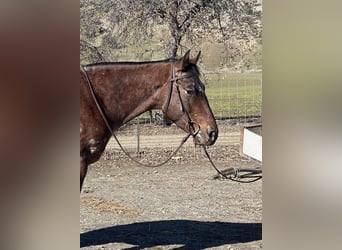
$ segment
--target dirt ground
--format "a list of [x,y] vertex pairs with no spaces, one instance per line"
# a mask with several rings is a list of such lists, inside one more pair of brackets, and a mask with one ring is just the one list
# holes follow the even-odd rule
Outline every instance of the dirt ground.
[[[90,166],[80,197],[80,245],[82,249],[149,249],[153,250],[180,249],[262,249],[262,181],[245,184],[213,178],[216,173],[200,148],[195,148],[190,141],[166,164],[157,168],[150,168],[142,167],[131,161],[118,149],[114,142],[110,142],[103,156],[97,163]],[[154,138],[151,143],[142,143],[139,155],[135,153],[136,149],[129,147],[129,135],[134,131],[120,132],[123,143],[140,160],[147,162],[159,162],[166,158],[177,146],[178,142],[171,142],[165,137],[172,135],[181,139],[184,134],[172,126],[167,128],[150,125],[141,129],[140,133],[150,139]],[[230,167],[254,167],[261,166],[259,162],[239,156],[239,125],[219,124],[220,136],[218,142],[208,150],[214,161],[221,170]],[[159,144],[166,141],[167,145]]]

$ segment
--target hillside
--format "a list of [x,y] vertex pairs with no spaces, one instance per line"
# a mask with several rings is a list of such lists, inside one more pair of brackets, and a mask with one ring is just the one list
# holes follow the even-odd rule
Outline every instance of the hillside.
[[[87,1],[81,0],[81,17],[80,38],[81,42],[80,53],[81,64],[91,63],[97,61],[130,61],[153,60],[163,59],[167,57],[167,52],[170,41],[172,38],[169,25],[159,20],[151,19],[148,24],[142,27],[137,27],[141,24],[132,22],[132,26],[138,26],[127,28],[124,23],[132,19],[135,15],[127,14],[124,16],[118,16],[114,5],[108,7],[109,0],[99,0]],[[210,72],[250,72],[261,71],[262,53],[261,28],[262,30],[261,15],[261,0],[253,1],[245,1],[238,1],[239,2],[253,2],[255,13],[250,17],[241,16],[241,19],[245,18],[238,27],[230,24],[228,18],[222,14],[221,25],[225,27],[228,39],[223,37],[219,29],[217,29],[218,24],[216,20],[211,20],[211,12],[203,12],[201,19],[194,19],[189,28],[182,38],[177,54],[181,55],[188,49],[195,51],[202,51],[201,67],[203,71]],[[253,29],[251,33],[246,24],[253,23]],[[125,30],[127,34],[131,28],[132,34],[127,35],[121,31]],[[106,4],[107,8],[98,8]],[[239,35],[234,35],[228,31],[234,32]],[[220,11],[224,13],[225,9]]]

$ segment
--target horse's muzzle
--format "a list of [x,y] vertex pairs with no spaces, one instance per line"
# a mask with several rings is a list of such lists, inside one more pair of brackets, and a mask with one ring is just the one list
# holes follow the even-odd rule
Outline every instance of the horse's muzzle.
[[209,136],[208,139],[207,144],[208,146],[213,145],[216,141],[218,137],[218,131],[217,129],[213,129],[209,131],[208,136]]
[[218,137],[218,130],[216,129],[211,129],[211,128],[204,132],[201,130],[194,138],[194,143],[197,145],[202,145],[209,146],[213,145],[216,141]]

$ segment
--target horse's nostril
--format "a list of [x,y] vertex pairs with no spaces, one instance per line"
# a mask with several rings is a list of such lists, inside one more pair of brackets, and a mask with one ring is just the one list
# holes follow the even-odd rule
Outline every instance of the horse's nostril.
[[211,130],[209,133],[209,140],[212,144],[213,143],[216,141],[218,134],[217,130]]

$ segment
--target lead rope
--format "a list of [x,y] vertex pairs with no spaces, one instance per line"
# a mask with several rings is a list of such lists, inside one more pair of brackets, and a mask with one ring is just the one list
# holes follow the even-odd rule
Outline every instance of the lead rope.
[[159,167],[165,164],[175,155],[188,139],[192,134],[190,131],[182,140],[180,144],[176,149],[166,160],[161,163],[155,165],[145,164],[133,158],[124,148],[121,144],[114,132],[109,124],[107,117],[104,111],[100,105],[88,75],[86,70],[85,67],[81,67],[82,72],[83,71],[87,81],[91,94],[100,113],[107,127],[117,143],[126,156],[134,162],[140,165],[153,168],[155,167]]
[[[254,182],[262,178],[262,175],[257,175],[263,172],[262,171],[261,168],[254,168],[256,169],[250,168],[237,168],[231,167],[222,171],[219,170],[214,163],[211,158],[206,149],[205,145],[202,146],[202,147],[205,153],[213,168],[217,171],[218,175],[218,176],[213,177],[216,179],[220,177],[224,179],[229,179],[229,180],[241,183],[249,183]],[[247,179],[245,178],[249,178],[252,180],[240,180],[243,179]],[[243,172],[247,172],[244,174],[239,174]]]

